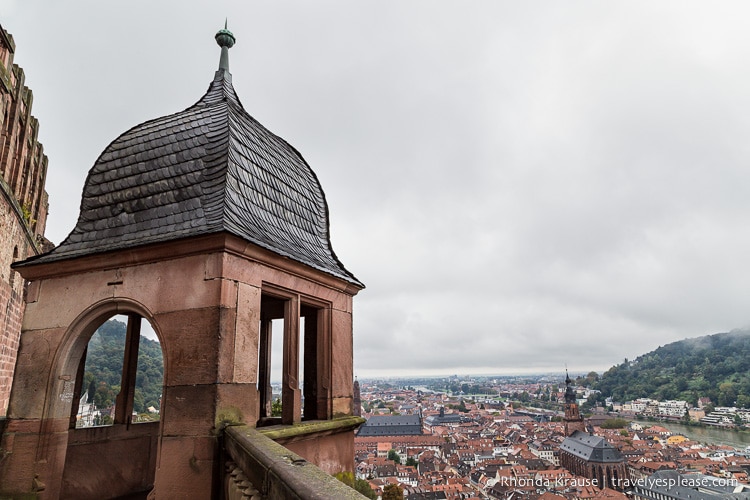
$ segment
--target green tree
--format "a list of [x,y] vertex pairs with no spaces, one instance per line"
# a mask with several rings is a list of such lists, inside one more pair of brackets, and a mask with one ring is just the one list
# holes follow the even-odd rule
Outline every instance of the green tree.
[[604,429],[623,429],[629,424],[625,419],[617,418],[612,418],[614,419],[609,419],[603,422],[600,427]]
[[393,483],[386,485],[383,491],[382,500],[403,500],[403,489],[397,485]]
[[377,493],[372,489],[368,481],[361,479],[354,479],[354,489],[369,499],[376,500],[378,497]]
[[626,360],[608,370],[591,386],[618,401],[625,401],[641,397],[660,399],[684,399],[695,405],[699,396],[708,397],[719,406],[739,406],[741,402],[750,402],[741,396],[750,397],[750,331],[745,330],[712,335],[675,342],[660,347],[631,361]]
[[354,489],[366,497],[372,500],[376,500],[377,496],[376,492],[372,490],[371,486],[366,480],[355,478],[353,472],[341,472],[334,475],[334,477],[348,486]]
[[719,384],[719,393],[718,402],[719,406],[734,406],[737,396],[737,394],[733,383],[729,382]]
[[280,398],[277,398],[272,401],[271,415],[275,417],[281,416],[282,414],[282,403]]
[[[87,392],[88,395],[86,403],[93,403],[96,392],[97,385],[96,380],[92,373],[88,373],[89,382]],[[84,376],[84,380],[88,377]]]
[[418,464],[418,463],[415,458],[411,457],[408,457],[406,462],[405,465],[408,466],[416,467]]
[[398,453],[395,449],[390,449],[387,456],[388,460],[391,460],[398,464],[402,462]]
[[592,385],[599,380],[599,376],[597,372],[593,371],[590,371],[586,376],[585,381],[587,386],[591,386]]
[[737,406],[741,408],[750,409],[750,396],[744,394],[740,394],[737,398]]
[[[126,332],[126,324],[116,319],[111,319],[101,324],[88,342],[84,372],[84,386],[88,392],[88,401],[100,409],[111,407],[120,389]],[[163,358],[160,343],[142,336],[139,343],[134,406],[137,412],[144,412],[149,406],[160,407],[159,400],[162,394],[163,374]]]

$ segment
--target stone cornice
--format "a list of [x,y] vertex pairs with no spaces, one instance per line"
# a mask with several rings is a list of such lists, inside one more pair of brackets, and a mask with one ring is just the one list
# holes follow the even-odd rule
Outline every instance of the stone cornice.
[[34,257],[12,265],[26,280],[35,280],[88,272],[153,263],[161,261],[220,252],[226,252],[317,283],[353,296],[362,289],[346,281],[293,260],[276,254],[228,233],[222,232],[109,252],[105,252],[57,261],[35,262]]

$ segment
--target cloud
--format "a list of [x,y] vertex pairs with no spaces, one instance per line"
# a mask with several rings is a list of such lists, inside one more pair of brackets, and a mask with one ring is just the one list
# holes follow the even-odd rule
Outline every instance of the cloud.
[[604,368],[674,340],[748,325],[747,214],[750,209],[747,134],[750,123],[747,10],[745,3],[639,2],[617,5],[583,2],[524,4],[425,2],[354,4],[337,1],[240,4],[185,2],[180,10],[143,1],[116,6],[81,1],[11,4],[5,27],[17,37],[16,61],[25,68],[43,143],[49,156],[50,238],[59,242],[74,225],[85,173],[108,143],[134,124],[188,107],[204,93],[219,58],[212,37],[226,15],[238,41],[229,58],[236,88],[248,112],[299,149],[320,178],[330,207],[333,247],[346,266],[368,285],[355,299],[355,365],[358,373],[450,373],[479,370],[515,371]]

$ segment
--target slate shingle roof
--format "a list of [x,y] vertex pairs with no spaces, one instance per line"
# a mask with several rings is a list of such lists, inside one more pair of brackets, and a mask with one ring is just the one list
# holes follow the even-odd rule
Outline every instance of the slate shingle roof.
[[618,463],[624,461],[622,454],[602,437],[596,436],[580,431],[576,431],[570,436],[565,438],[559,449],[588,461],[599,463]]
[[422,428],[420,416],[415,415],[404,415],[400,416],[374,416],[369,418],[359,429],[357,433],[358,437],[381,436],[387,436],[422,435]]
[[245,111],[232,85],[230,72],[220,69],[203,97],[186,110],[137,125],[113,141],[102,153],[89,173],[84,186],[78,223],[67,238],[51,252],[35,258],[33,262],[49,262],[206,234],[228,232],[266,249],[342,279],[358,286],[363,286],[339,261],[330,245],[327,203],[317,177],[299,153],[285,141],[266,129]]

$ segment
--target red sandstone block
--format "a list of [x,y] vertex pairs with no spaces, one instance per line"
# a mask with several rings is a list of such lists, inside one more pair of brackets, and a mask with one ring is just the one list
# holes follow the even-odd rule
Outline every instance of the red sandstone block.
[[154,487],[155,498],[182,498],[187,499],[212,497],[213,481],[218,447],[214,438],[204,439],[165,437],[161,441],[160,460],[157,468]]
[[235,350],[235,337],[236,319],[237,313],[235,308],[230,309],[222,307],[219,313],[218,335],[217,350],[218,348],[217,358],[219,363],[217,369],[216,381],[220,383],[229,383],[233,381],[234,373],[234,367],[236,359]]
[[333,397],[333,416],[336,417],[343,416],[347,416],[352,414],[352,397]]
[[162,415],[162,432],[164,436],[198,436],[202,437],[211,436],[214,431],[216,406],[216,384],[211,384],[199,385],[173,386],[165,387],[162,403],[162,407],[165,411]]
[[256,383],[258,370],[259,329],[260,289],[240,283],[238,291],[234,341],[234,360],[232,378],[232,382],[249,383]]
[[353,389],[353,350],[352,327],[352,318],[350,314],[345,313],[338,311],[332,311],[332,350],[334,358],[332,364],[332,394],[334,397],[343,396],[351,397]]
[[72,277],[68,276],[60,278],[45,280],[40,288],[38,300],[27,305],[23,321],[23,330],[41,330],[55,328],[67,329],[71,323],[91,305],[105,300],[111,297],[111,289],[106,286],[106,278],[102,277],[100,273],[86,273]]
[[329,474],[334,474],[344,471],[352,471],[354,466],[353,461],[354,452],[353,437],[353,431],[348,431],[344,433],[339,433],[327,436],[317,436],[313,439],[298,441],[286,444],[284,446],[317,466]]
[[229,280],[218,277],[215,280],[219,280],[221,292],[220,295],[219,306],[233,309],[237,307],[238,285],[236,281]]
[[162,347],[165,351],[165,384],[172,386],[215,383],[217,379],[219,333],[219,308],[207,308],[156,315],[154,319],[156,325],[162,333]]
[[124,267],[119,270],[122,284],[115,286],[115,297],[131,297],[146,305],[153,314],[203,308],[219,304],[221,285],[217,280],[206,280],[204,270],[206,255],[198,255],[133,267]]
[[157,438],[145,435],[123,439],[99,440],[99,442],[69,447],[65,459],[65,466],[61,498],[74,498],[82,500],[95,500],[124,495],[134,491],[142,490],[153,484],[155,459]]
[[257,386],[254,384],[217,384],[217,419],[224,425],[235,423],[243,423],[254,426],[258,419],[259,404]]
[[6,424],[5,430],[6,434],[38,434],[41,427],[41,419],[21,419],[9,418]]
[[0,493],[15,492],[21,493],[29,491],[35,468],[35,457],[39,437],[35,434],[16,434],[7,432],[3,435],[2,444],[2,449],[13,457],[13,460],[4,460],[3,465],[0,469]]
[[222,277],[235,281],[259,288],[261,287],[264,276],[265,269],[255,261],[235,255],[225,254],[222,260]]

